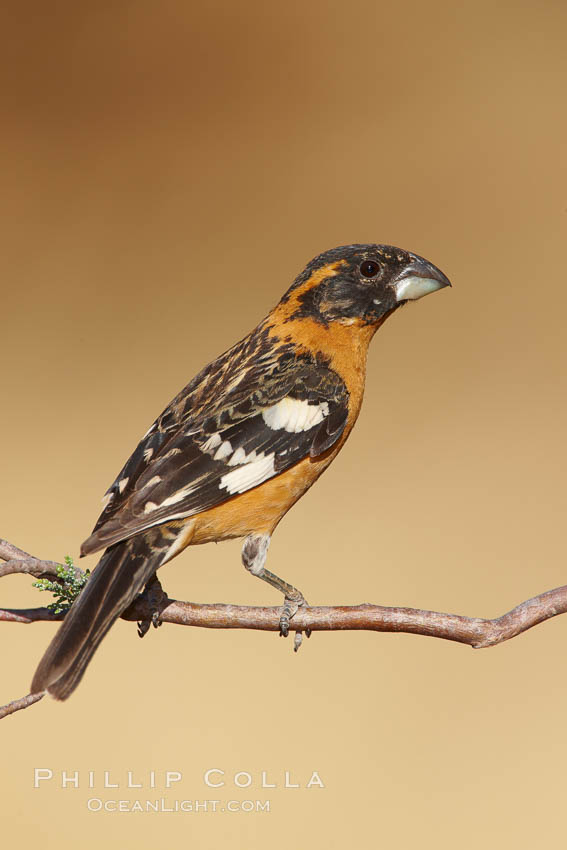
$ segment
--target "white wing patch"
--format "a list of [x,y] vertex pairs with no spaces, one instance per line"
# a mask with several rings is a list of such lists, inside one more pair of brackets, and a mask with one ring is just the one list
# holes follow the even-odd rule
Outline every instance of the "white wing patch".
[[239,446],[234,452],[228,463],[229,466],[234,466],[242,464],[254,459],[250,456],[247,456],[243,448]]
[[242,493],[261,483],[275,474],[274,461],[274,452],[266,456],[261,452],[255,459],[222,476],[219,485],[220,489],[225,489],[231,494]]
[[263,421],[273,430],[283,429],[291,433],[297,433],[308,430],[323,421],[329,412],[328,402],[323,402],[317,405],[313,405],[303,401],[286,397],[276,404],[262,412]]
[[[230,466],[238,467],[221,477],[219,489],[225,489],[231,494],[243,493],[275,475],[274,453],[267,455],[262,452],[258,453],[254,451],[246,455],[243,448],[239,447],[226,462]],[[328,402],[312,405],[307,402],[289,398],[284,398],[275,405],[263,411],[262,415],[264,423],[273,430],[284,430],[290,433],[299,433],[310,429],[322,422],[329,412]],[[232,450],[225,440],[216,453],[215,459],[227,458]]]
[[220,446],[216,452],[213,459],[216,460],[220,460],[224,459],[229,456],[232,452],[232,447],[231,442],[227,440],[222,442]]
[[202,450],[208,453],[216,449],[220,446],[222,441],[221,437],[219,433],[213,433],[202,446]]

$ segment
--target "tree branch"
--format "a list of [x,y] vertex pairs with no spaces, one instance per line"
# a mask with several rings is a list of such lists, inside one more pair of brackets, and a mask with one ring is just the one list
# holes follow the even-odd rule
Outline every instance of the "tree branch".
[[4,706],[0,706],[0,719],[1,719],[22,709],[26,708],[42,699],[45,694],[43,692],[38,694],[29,694]]
[[47,561],[42,561],[32,557],[18,559],[11,559],[0,565],[0,578],[10,574],[29,574],[37,578],[49,578],[55,580],[57,579],[56,572],[56,568],[60,565],[55,562]]
[[0,538],[0,558],[6,561],[13,559],[19,560],[31,558],[32,556],[5,540]]
[[[477,649],[495,645],[510,639],[548,619],[567,612],[567,586],[562,586],[525,601],[507,613],[495,619],[475,618],[420,609],[362,604],[354,606],[318,606],[299,609],[290,623],[290,629],[298,632],[311,631],[362,630],[382,632],[400,632],[434,637],[465,644]],[[240,606],[220,603],[200,604],[180,601],[165,597],[159,619],[164,623],[215,629],[248,629],[270,631],[279,631],[280,607]],[[0,620],[28,624],[41,621],[58,621],[63,619],[64,614],[55,614],[46,607],[29,609],[0,609]],[[151,619],[154,611],[142,594],[121,616],[128,621],[146,621]]]
[[[367,630],[382,632],[401,632],[434,637],[466,644],[474,648],[493,646],[512,638],[548,619],[567,612],[567,585],[545,592],[524,602],[496,619],[475,618],[426,610],[365,604],[354,606],[324,606],[300,608],[290,622],[290,629],[300,633],[308,631]],[[270,631],[279,631],[280,607],[239,606],[227,604],[198,604],[170,599],[164,594],[159,604],[161,622],[215,629],[250,629]],[[36,559],[5,541],[0,540],[0,556],[8,562],[0,566],[0,576],[17,572],[45,576],[48,569],[54,570],[58,565],[53,562]],[[27,623],[42,621],[55,621],[63,619],[64,614],[55,614],[46,607],[30,609],[0,609],[0,621]],[[145,592],[121,615],[126,621],[150,622],[155,614],[155,601],[149,592]],[[0,709],[0,718],[36,702],[40,695],[30,695]]]

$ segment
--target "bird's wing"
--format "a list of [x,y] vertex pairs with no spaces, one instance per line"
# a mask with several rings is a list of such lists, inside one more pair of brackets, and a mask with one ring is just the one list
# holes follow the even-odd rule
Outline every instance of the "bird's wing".
[[90,538],[83,544],[82,553],[87,554],[127,538],[156,524],[197,514],[255,487],[308,456],[316,457],[328,450],[342,435],[348,413],[348,392],[341,378],[323,362],[305,354],[300,355],[283,347],[263,354],[257,350],[252,358],[236,347],[208,367],[182,391],[148,431],[107,493],[108,502]]

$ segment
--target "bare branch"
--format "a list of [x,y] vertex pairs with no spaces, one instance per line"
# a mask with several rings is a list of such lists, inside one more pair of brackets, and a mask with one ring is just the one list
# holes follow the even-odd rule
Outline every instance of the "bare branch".
[[[4,539],[0,539],[0,559],[4,560],[5,564],[0,564],[0,578],[6,575],[13,574],[30,574],[37,578],[47,578],[59,581],[56,570],[64,565],[57,562],[35,558]],[[85,575],[80,568],[73,566],[74,571],[77,577]]]
[[26,708],[42,699],[45,694],[43,692],[38,694],[31,694],[0,707],[0,719],[1,719],[22,709]]
[[10,574],[29,574],[37,578],[44,578],[57,579],[56,570],[60,565],[56,562],[39,560],[31,557],[19,559],[12,559],[0,564],[0,578]]
[[[548,619],[567,612],[567,586],[563,586],[537,596],[522,603],[507,613],[495,619],[471,618],[465,616],[419,609],[362,604],[355,606],[323,606],[300,608],[290,623],[290,629],[299,632],[312,631],[361,630],[384,632],[400,632],[433,637],[458,642],[477,648],[492,646],[510,639]],[[248,629],[270,631],[279,631],[280,607],[239,606],[219,603],[203,604],[178,601],[165,597],[159,619],[165,623],[215,629]],[[62,620],[63,614],[55,614],[46,608],[29,609],[0,609],[0,620],[26,623]],[[129,621],[151,620],[154,610],[142,594],[123,614],[122,618]]]
[[[477,648],[492,646],[508,640],[553,617],[567,612],[567,585],[543,593],[520,604],[507,613],[495,619],[471,618],[465,616],[419,609],[362,604],[355,606],[312,607],[300,608],[290,622],[290,629],[298,633],[309,631],[362,630],[382,632],[400,632],[428,636],[458,642]],[[214,629],[249,629],[279,632],[280,607],[239,606],[227,604],[199,604],[174,600],[164,594],[159,602],[159,620],[166,623]],[[9,560],[0,570],[15,565],[21,568],[11,570],[39,575],[34,570],[52,568],[53,562],[40,561],[4,541],[0,541],[0,556]],[[62,620],[64,615],[54,613],[46,607],[30,609],[0,609],[0,621],[26,623]],[[146,623],[156,617],[156,600],[147,589],[122,615],[125,620]],[[0,709],[0,718],[37,701],[41,695],[31,695]]]
[[5,540],[0,538],[0,558],[7,561],[12,559],[19,560],[31,558],[32,556]]
[[25,624],[30,624],[34,622],[45,621],[50,622],[61,621],[64,617],[64,612],[59,613],[55,613],[46,607],[40,607],[28,609],[0,609],[0,621],[11,622],[17,622]]
[[[510,639],[548,619],[567,612],[567,585],[539,595],[520,604],[507,613],[495,619],[483,619],[418,609],[372,605],[317,607],[300,608],[290,623],[290,629],[297,631],[371,630],[381,632],[400,632],[434,637],[466,644],[474,648],[482,648],[495,645]],[[220,629],[240,628],[279,631],[280,608],[212,604],[206,605],[168,600],[167,606],[159,617],[164,622]],[[141,620],[151,615],[141,598],[123,614],[124,619]]]

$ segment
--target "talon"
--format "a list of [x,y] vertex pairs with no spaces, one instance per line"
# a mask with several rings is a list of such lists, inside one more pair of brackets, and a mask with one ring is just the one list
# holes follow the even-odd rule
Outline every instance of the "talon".
[[[161,618],[161,613],[158,611],[154,611],[152,615],[151,622],[151,623],[156,629],[160,627],[161,626],[163,622]],[[149,624],[148,627],[149,629]]]
[[146,620],[144,621],[137,621],[137,633],[140,638],[143,638],[148,631],[152,621]]
[[279,633],[280,637],[287,637],[289,633],[289,617],[290,617],[289,613],[284,610],[280,618],[279,625]]
[[293,645],[294,652],[298,652],[299,649],[302,644],[303,637],[302,632],[298,631],[296,631],[294,638],[294,647]]

